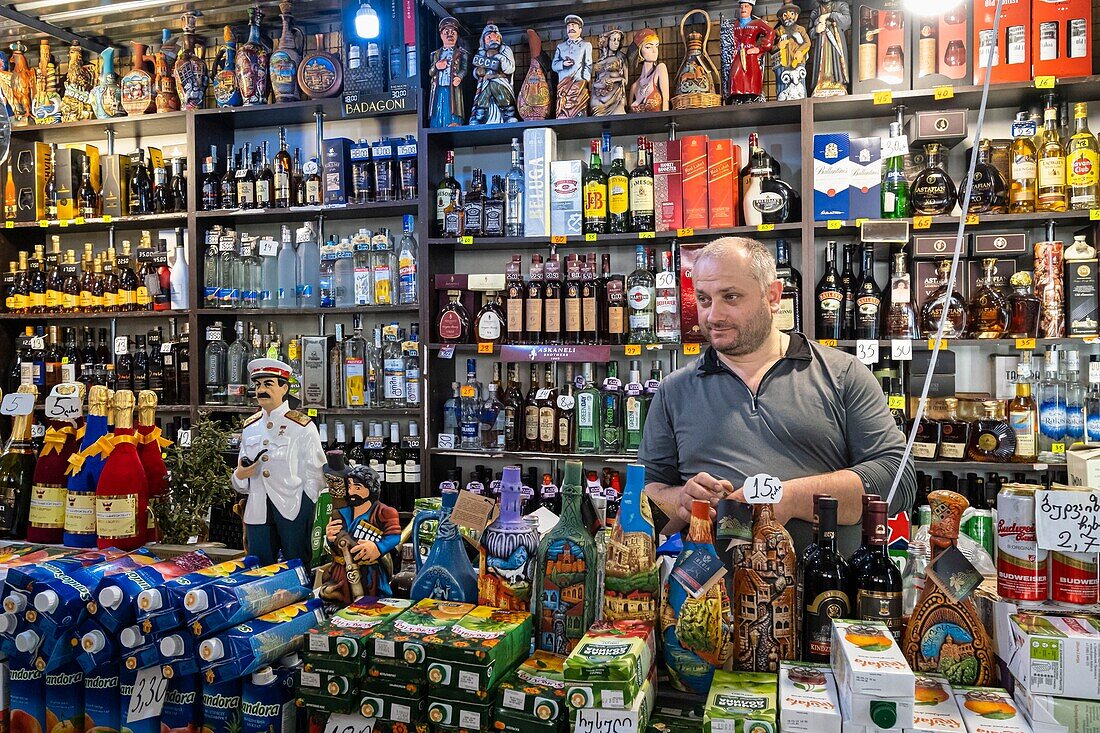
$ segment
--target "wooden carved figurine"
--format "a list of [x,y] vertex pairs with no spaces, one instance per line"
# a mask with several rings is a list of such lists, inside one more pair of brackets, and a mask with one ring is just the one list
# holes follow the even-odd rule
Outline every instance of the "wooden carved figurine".
[[95,67],[91,64],[85,64],[83,60],[83,51],[77,42],[73,42],[69,48],[68,66],[65,79],[64,92],[61,103],[61,116],[63,122],[68,122],[91,119],[95,116],[91,103],[90,92],[95,83]]
[[173,66],[173,73],[182,108],[187,109],[200,109],[204,103],[208,80],[207,67],[196,50],[195,23],[196,16],[191,12],[183,14],[183,50],[179,52]]
[[[986,686],[993,681],[994,660],[989,636],[971,600],[966,597],[960,602],[947,594],[933,578],[929,577],[905,629],[902,650],[913,671],[919,674],[932,672],[942,674],[955,686]],[[958,493],[940,490],[928,494],[931,511],[930,538],[932,564],[944,552],[957,545],[961,517],[969,502]],[[941,576],[941,580],[950,585],[953,578]]]
[[777,672],[780,661],[795,659],[797,651],[796,556],[792,540],[784,527],[775,520],[773,504],[754,505],[752,544],[744,550],[734,571],[733,596],[736,600],[733,616],[734,667],[739,670],[763,672]]
[[21,41],[11,44],[12,53],[10,94],[6,95],[12,108],[12,124],[16,126],[23,126],[29,124],[31,120],[31,107],[35,86],[35,75],[33,70],[28,66],[25,54],[26,47]]
[[498,27],[494,24],[487,24],[482,32],[479,48],[472,61],[473,71],[477,84],[472,105],[470,120],[471,125],[510,123],[518,121],[516,113],[516,100],[513,88],[513,76],[515,69],[515,60],[512,50],[504,43]]
[[556,114],[556,118],[573,118],[587,115],[590,95],[590,86],[592,70],[592,45],[582,38],[583,21],[578,15],[570,14],[565,17],[566,38],[557,45],[551,66],[558,76]]
[[435,128],[464,125],[465,121],[464,100],[461,86],[468,71],[469,63],[469,54],[458,42],[459,23],[452,16],[441,19],[438,27],[442,46],[431,54],[429,69],[429,75],[431,80],[429,126]]
[[140,115],[152,112],[155,108],[153,85],[153,69],[152,58],[146,55],[147,45],[134,41],[132,45],[132,70],[122,77],[121,84],[123,105],[129,115]]
[[168,44],[167,37],[169,33],[166,28],[163,33],[161,46],[154,56],[154,82],[156,110],[160,113],[178,111],[181,105],[179,95],[176,88],[176,81],[172,70],[176,55],[176,48],[174,44]]
[[[709,14],[699,8],[688,12],[682,18],[680,24],[680,35],[685,47],[685,56],[672,87],[671,106],[676,109],[701,108],[720,106],[722,101],[717,89],[721,76],[706,50],[709,39],[711,20]],[[702,15],[704,20],[703,33],[693,30],[685,35],[685,25],[688,19],[696,14]]]
[[224,44],[215,56],[213,68],[213,77],[211,81],[213,94],[218,107],[225,107],[240,106],[242,100],[237,84],[235,69],[237,47],[232,28],[226,24],[223,29],[223,36]]
[[810,31],[814,38],[813,97],[822,97],[847,95],[849,78],[847,31],[851,26],[851,13],[849,4],[841,0],[831,0],[824,2],[820,2],[812,14]]
[[811,46],[810,35],[806,28],[798,23],[801,9],[793,3],[786,3],[777,12],[778,21],[774,28],[778,37],[772,55],[778,100],[794,100],[806,98],[807,94],[806,78],[807,74],[806,65]]
[[92,103],[97,118],[106,119],[118,116],[125,116],[126,112],[122,105],[121,88],[114,68],[115,48],[109,47],[101,51],[101,68],[98,82],[92,91]]
[[593,116],[602,116],[618,114],[625,114],[629,72],[626,51],[624,47],[625,33],[616,27],[600,35],[598,43],[600,57],[593,66],[593,74],[591,112]]
[[728,103],[749,103],[766,101],[763,95],[763,68],[767,54],[775,44],[775,30],[768,24],[752,15],[756,0],[741,0],[738,4],[738,18],[725,28],[726,32],[722,36],[723,60],[727,65],[726,85],[724,92]]
[[544,120],[550,118],[552,94],[549,56],[543,51],[541,38],[535,30],[527,29],[530,58],[529,68],[517,96],[517,110],[520,118],[525,121]]
[[655,30],[645,27],[634,35],[634,43],[638,50],[640,65],[638,77],[631,86],[631,112],[655,112],[668,110],[670,97],[668,72],[664,63],[658,61],[660,40]]

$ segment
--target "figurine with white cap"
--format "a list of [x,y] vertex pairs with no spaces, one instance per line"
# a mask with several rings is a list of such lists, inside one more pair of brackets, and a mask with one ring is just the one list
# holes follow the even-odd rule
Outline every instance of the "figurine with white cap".
[[315,504],[324,485],[325,456],[316,425],[304,413],[290,409],[286,401],[291,371],[290,366],[279,360],[263,358],[250,361],[248,367],[260,409],[244,421],[238,465],[233,474],[234,489],[248,497],[243,516],[249,552],[259,558],[261,566],[275,563],[281,550],[284,561],[298,557],[308,569],[312,554],[310,540]]

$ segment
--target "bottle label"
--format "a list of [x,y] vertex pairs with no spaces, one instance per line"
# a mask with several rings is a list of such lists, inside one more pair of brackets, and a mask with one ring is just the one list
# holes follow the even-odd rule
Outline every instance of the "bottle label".
[[550,298],[545,301],[545,330],[548,334],[555,335],[561,332],[561,301],[556,298]]
[[625,400],[625,424],[627,431],[641,431],[642,427],[642,406],[641,401],[638,397],[630,396]]
[[270,183],[265,180],[257,180],[255,186],[255,193],[257,203],[265,206],[271,204],[271,190]]
[[565,328],[566,332],[576,334],[581,331],[581,303],[579,298],[570,298],[565,301],[565,311],[566,315],[565,322]]
[[317,205],[321,203],[320,181],[306,181],[306,205]]
[[1079,404],[1074,406],[1067,406],[1066,413],[1066,434],[1076,441],[1082,438],[1084,433],[1084,411]]
[[912,453],[914,458],[930,460],[936,458],[937,446],[935,442],[928,443],[920,442],[913,442]]
[[1067,415],[1065,403],[1061,401],[1044,401],[1040,406],[1039,415],[1040,430],[1044,436],[1057,441],[1063,439],[1067,428]]
[[138,494],[126,494],[122,495],[96,496],[96,527],[98,535],[101,539],[127,539],[136,536],[138,501]]
[[458,313],[451,311],[446,311],[441,317],[439,323],[439,333],[442,340],[447,341],[455,341],[461,338],[462,334],[462,320]]
[[507,322],[507,328],[509,333],[522,334],[524,328],[523,315],[523,300],[519,298],[510,298],[507,302],[506,310]]
[[595,426],[595,411],[596,407],[594,394],[583,392],[576,397],[576,418],[578,427],[591,428]]
[[384,397],[388,400],[405,400],[405,364],[402,358],[390,359],[384,360]]
[[408,406],[419,406],[420,402],[420,373],[419,369],[406,369],[405,374],[405,401]]
[[[959,460],[965,458],[966,446],[964,443],[945,442],[941,443],[940,451],[943,458]],[[915,449],[917,444],[913,444]]]
[[629,196],[631,210],[636,214],[652,213],[654,209],[653,178],[642,177],[630,179]]
[[96,498],[94,492],[82,492],[69,490],[67,495],[64,522],[64,532],[72,534],[85,534],[94,535],[96,531]]
[[344,377],[346,406],[351,407],[361,407],[365,405],[365,367],[363,358],[357,357],[344,359]]
[[377,265],[373,268],[374,280],[375,305],[387,305],[392,304],[392,299],[391,280],[392,274],[389,265]]
[[1012,178],[1019,180],[1023,179],[1032,180],[1036,179],[1036,163],[1034,156],[1020,154],[1013,157],[1010,171]]
[[624,215],[629,209],[629,182],[627,176],[611,176],[608,181],[608,213],[615,215]]
[[542,443],[547,444],[553,444],[555,441],[555,428],[556,424],[555,411],[553,407],[547,408],[540,408],[538,425],[539,427],[539,438]]
[[103,295],[103,307],[107,310],[113,310],[117,308],[119,299],[116,293],[108,291],[105,291]]
[[657,295],[655,308],[657,314],[675,314],[677,311],[677,299],[675,295]]
[[31,496],[29,512],[29,522],[32,527],[41,528],[61,528],[65,526],[66,494],[66,488],[59,485],[45,484],[34,484],[31,488]]
[[538,406],[527,406],[524,412],[524,420],[525,436],[528,442],[538,441],[539,437],[539,424],[540,412]]
[[1073,157],[1069,162],[1068,177],[1068,185],[1079,187],[1093,186],[1097,184],[1098,178],[1098,163],[1100,163],[1100,155],[1095,151],[1084,148],[1080,148],[1072,153]]
[[543,322],[543,300],[540,298],[526,300],[526,329],[529,334],[538,334],[542,332]]
[[1052,158],[1042,158],[1039,163],[1038,172],[1038,184],[1040,188],[1064,186],[1066,170],[1065,165],[1065,158],[1061,157],[1054,157]]
[[870,591],[861,589],[857,591],[856,612],[860,620],[871,621],[881,621],[889,628],[895,639],[899,639],[902,633],[902,595],[900,591],[886,592]]
[[284,172],[278,172],[274,174],[274,180],[275,194],[276,198],[281,200],[290,198],[290,175]]
[[782,331],[791,331],[795,329],[795,301],[793,297],[782,297],[779,306],[775,319],[776,328]]
[[497,341],[501,336],[502,332],[502,321],[495,312],[487,311],[479,318],[477,339],[481,342]]
[[63,297],[63,306],[66,310],[73,311],[77,310],[79,299],[76,294],[66,293]]
[[399,260],[399,282],[401,303],[410,304],[417,302],[417,267],[416,260],[412,257],[404,254]]
[[628,298],[629,305],[632,311],[642,310],[650,307],[653,299],[653,294],[652,289],[641,285],[632,287],[629,291]]
[[1009,416],[1009,424],[1016,436],[1016,448],[1015,455],[1019,457],[1032,457],[1036,455],[1036,437],[1033,422],[1033,414],[1029,411],[1010,411]]
[[246,204],[251,204],[253,201],[254,188],[250,182],[238,182],[237,187],[237,196],[239,206],[243,208]]
[[817,595],[806,608],[803,621],[806,625],[807,648],[803,650],[804,654],[812,655],[819,658],[829,658],[831,649],[832,620],[848,618],[850,608],[848,596],[841,590],[827,590]]
[[371,289],[371,272],[369,268],[365,267],[357,267],[354,269],[353,280],[354,300],[356,305],[366,305],[371,302],[369,298]]
[[584,185],[584,218],[603,219],[607,217],[607,186],[598,182],[591,182]]

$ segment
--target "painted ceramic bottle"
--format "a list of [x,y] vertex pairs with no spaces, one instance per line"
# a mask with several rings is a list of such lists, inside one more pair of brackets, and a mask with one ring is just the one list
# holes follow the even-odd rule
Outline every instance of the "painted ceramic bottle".
[[99,81],[92,91],[92,103],[97,118],[104,119],[120,116],[125,116],[126,112],[122,105],[121,87],[114,69],[115,49],[110,46],[101,52],[101,67]]
[[[936,582],[929,578],[908,622],[903,638],[902,651],[916,674],[938,673],[948,678],[953,686],[984,686],[992,683],[994,664],[990,639],[971,600],[967,598],[960,602],[945,593]],[[955,492],[939,490],[928,494],[931,517],[930,532],[931,562],[957,544],[962,514],[969,504],[963,496]]]
[[339,93],[342,85],[343,67],[338,57],[325,50],[324,34],[314,34],[314,49],[306,53],[303,57],[297,71],[297,81],[303,93],[311,99],[332,97]]
[[[154,80],[155,104],[158,113],[176,111],[180,110],[180,101],[176,86],[176,81],[172,71],[176,55],[175,47],[162,42],[161,47],[154,56]],[[163,33],[169,33],[166,29]]]
[[645,470],[641,464],[629,464],[627,468],[626,483],[621,500],[618,519],[611,533],[604,570],[603,619],[607,621],[626,619],[644,620],[656,627],[659,609],[660,587],[659,569],[655,551],[655,532],[649,502],[644,494]]
[[272,91],[277,102],[293,102],[301,100],[297,77],[301,56],[299,49],[304,45],[300,30],[292,26],[291,2],[284,0],[279,6],[282,23],[282,30],[277,49],[271,53],[269,64],[269,74]]
[[738,603],[733,611],[734,667],[739,670],[777,673],[780,661],[795,659],[797,655],[797,625],[798,611],[796,587],[797,559],[792,540],[784,527],[775,520],[773,504],[758,504],[753,507],[752,543],[741,552],[734,570],[732,598],[754,598],[753,604]]
[[539,541],[539,534],[534,520],[524,520],[521,509],[523,500],[520,466],[506,466],[503,470],[500,488],[500,516],[484,530],[480,542],[479,592],[478,603],[508,610],[529,610]]
[[208,76],[206,66],[196,51],[195,24],[195,15],[187,12],[183,16],[183,50],[179,52],[172,68],[181,105],[185,109],[198,109],[203,106],[208,82]]
[[18,41],[10,45],[12,51],[11,64],[11,97],[9,101],[12,109],[12,123],[16,126],[29,125],[31,112],[31,105],[35,87],[35,75],[33,70],[28,66],[25,54],[26,46]]
[[50,49],[48,39],[42,38],[40,42],[39,53],[39,64],[36,70],[36,89],[34,101],[32,105],[32,112],[36,124],[41,125],[55,124],[61,122],[61,97],[58,91],[59,87],[59,81],[57,67]]
[[562,514],[558,524],[539,543],[535,606],[536,648],[559,654],[568,654],[590,627],[594,618],[597,592],[597,550],[595,541],[581,517],[583,495],[582,462],[567,460],[562,488]]
[[[442,497],[442,509],[419,512],[414,519],[412,534],[417,566],[417,574],[410,592],[410,599],[415,602],[427,598],[464,603],[476,603],[478,594],[476,574],[467,554],[465,542],[460,535],[457,526],[449,519],[457,497],[457,491],[444,491]],[[430,519],[438,520],[438,528],[427,559],[421,561],[420,544],[420,526],[422,522]]]
[[132,41],[132,70],[122,77],[120,84],[122,91],[122,102],[124,107],[129,115],[138,115],[150,113],[155,110],[155,104],[153,86],[153,71],[152,58],[146,55],[147,48],[146,44]]
[[715,668],[725,662],[730,653],[729,632],[730,603],[725,584],[716,582],[703,594],[695,599],[675,576],[678,568],[684,567],[692,553],[702,552],[719,559],[714,544],[709,501],[693,501],[691,519],[683,547],[665,587],[660,623],[666,664],[672,684],[678,689],[699,694],[707,693],[710,687]]
[[263,13],[258,5],[249,9],[249,38],[238,50],[235,65],[237,88],[239,88],[244,106],[266,104],[268,93],[268,66],[269,52],[262,42],[260,32]]
[[214,60],[212,86],[213,94],[218,107],[225,107],[240,106],[242,102],[241,94],[238,88],[235,68],[237,53],[237,47],[232,28],[226,24],[223,29],[224,46],[218,52]]
[[93,65],[84,63],[82,50],[78,43],[74,42],[70,45],[61,109],[62,121],[67,122],[91,119],[95,116],[90,97],[90,93],[95,83],[95,71]]

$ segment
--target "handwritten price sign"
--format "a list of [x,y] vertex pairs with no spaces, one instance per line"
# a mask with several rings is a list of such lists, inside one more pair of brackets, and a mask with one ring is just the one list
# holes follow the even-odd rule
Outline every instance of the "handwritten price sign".
[[782,482],[776,477],[762,473],[748,477],[743,485],[743,489],[746,502],[750,504],[775,504],[781,501],[783,494]]
[[164,675],[162,666],[157,665],[143,669],[139,672],[135,681],[126,716],[126,722],[131,723],[160,716],[165,700],[168,681]]
[[1094,553],[1100,552],[1100,491],[1063,490],[1037,491],[1036,498],[1036,533],[1039,548],[1061,552]]
[[365,718],[360,715],[334,714],[330,715],[323,733],[372,733],[377,719],[375,718]]

